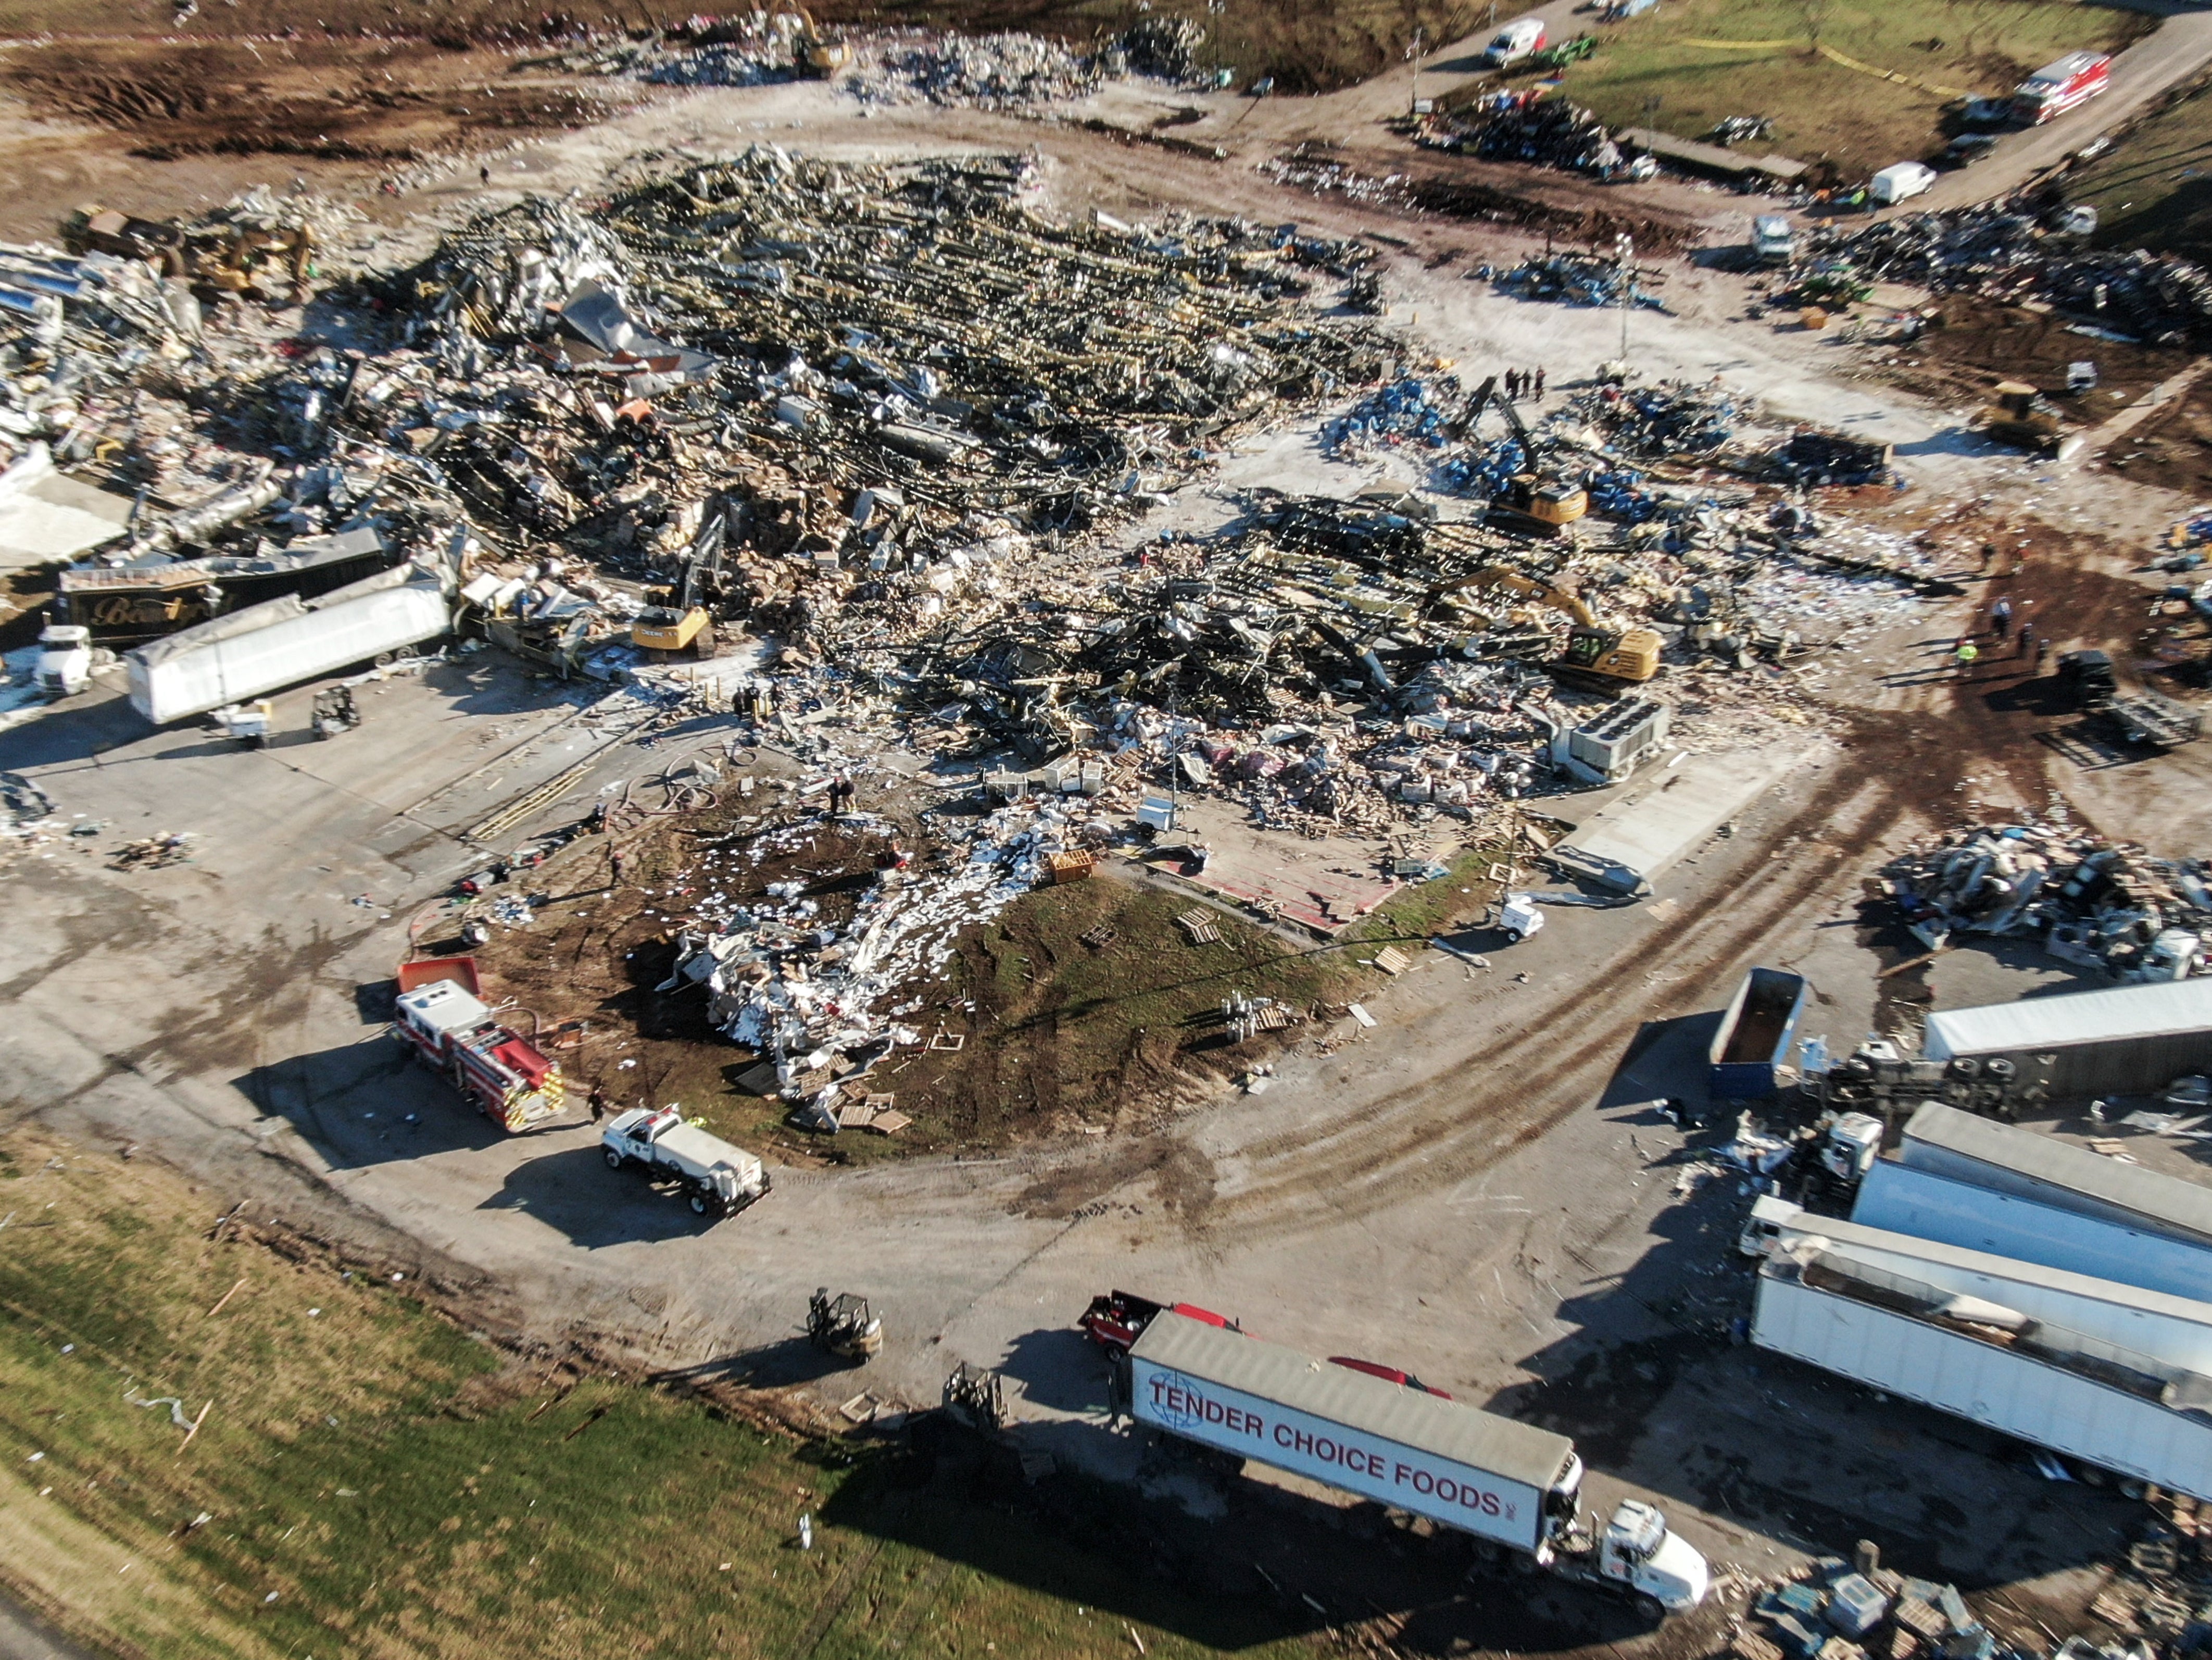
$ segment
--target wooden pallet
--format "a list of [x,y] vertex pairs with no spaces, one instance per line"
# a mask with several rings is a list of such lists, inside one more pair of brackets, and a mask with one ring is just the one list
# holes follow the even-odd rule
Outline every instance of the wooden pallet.
[[1116,931],[1111,927],[1102,925],[1079,936],[1079,943],[1093,950],[1103,950],[1117,937]]
[[1176,917],[1176,924],[1185,933],[1188,943],[1194,946],[1220,943],[1221,939],[1212,914],[1203,909],[1194,908]]
[[1402,974],[1411,966],[1411,959],[1394,946],[1385,946],[1374,959],[1376,966],[1394,976]]

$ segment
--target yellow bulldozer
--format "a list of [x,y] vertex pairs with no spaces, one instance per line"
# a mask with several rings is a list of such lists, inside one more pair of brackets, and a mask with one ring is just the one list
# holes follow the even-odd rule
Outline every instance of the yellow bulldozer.
[[1498,393],[1498,377],[1493,375],[1485,380],[1470,398],[1459,420],[1462,431],[1471,433],[1485,408],[1494,404],[1504,417],[1531,470],[1513,476],[1489,503],[1485,522],[1539,536],[1557,536],[1566,526],[1583,517],[1589,508],[1587,489],[1571,479],[1542,473],[1543,453],[1511,400]]
[[1426,598],[1432,607],[1462,591],[1497,588],[1523,596],[1566,614],[1572,623],[1564,655],[1551,667],[1570,678],[1584,675],[1607,681],[1637,684],[1650,680],[1657,672],[1663,641],[1656,631],[1641,626],[1613,630],[1601,626],[1589,606],[1577,597],[1547,580],[1501,565],[1492,565],[1432,588]]
[[2062,418],[2060,412],[2030,384],[2009,380],[2000,382],[1993,391],[1991,402],[1980,411],[1980,426],[1987,435],[2009,446],[2060,460],[2069,459],[2087,444],[2086,435]]
[[714,656],[719,644],[712,615],[702,600],[719,588],[727,522],[726,512],[718,509],[703,514],[697,532],[685,556],[678,584],[646,587],[642,595],[646,604],[632,621],[631,642],[639,649],[665,654],[690,654],[703,660]]

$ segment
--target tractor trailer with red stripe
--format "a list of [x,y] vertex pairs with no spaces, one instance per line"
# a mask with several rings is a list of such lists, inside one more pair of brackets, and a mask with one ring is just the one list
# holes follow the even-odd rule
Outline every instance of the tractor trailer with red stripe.
[[1163,1434],[1306,1477],[1464,1532],[1539,1569],[1631,1596],[1649,1618],[1698,1605],[1710,1590],[1711,1572],[1702,1554],[1670,1530],[1662,1511],[1637,1499],[1622,1502],[1600,1535],[1582,1525],[1582,1463],[1570,1438],[1458,1402],[1438,1392],[1392,1381],[1393,1369],[1326,1362],[1215,1322],[1160,1306],[1127,1347],[1118,1381],[1131,1417]]

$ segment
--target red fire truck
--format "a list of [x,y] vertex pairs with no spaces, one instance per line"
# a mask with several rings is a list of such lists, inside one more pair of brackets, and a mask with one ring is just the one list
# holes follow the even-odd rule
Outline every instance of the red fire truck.
[[514,1031],[500,1024],[486,1005],[453,980],[439,980],[399,994],[392,1032],[421,1062],[441,1072],[478,1104],[480,1110],[512,1133],[562,1111],[563,1082],[559,1065]]
[[2071,110],[2109,87],[2111,55],[2087,51],[2070,53],[2042,68],[2016,88],[2012,105],[2017,118],[2032,125],[2040,125]]

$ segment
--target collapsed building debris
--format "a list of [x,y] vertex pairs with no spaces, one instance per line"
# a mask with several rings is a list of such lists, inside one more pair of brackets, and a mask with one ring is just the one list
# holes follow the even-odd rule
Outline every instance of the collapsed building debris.
[[1589,307],[1617,307],[1626,303],[1664,313],[1668,310],[1662,299],[1643,284],[1646,274],[1611,256],[1564,250],[1532,256],[1518,266],[1489,275],[1500,291],[1535,301],[1551,301]]
[[2076,966],[2101,970],[2121,981],[2176,980],[2212,971],[2206,957],[2207,930],[2212,929],[2212,895],[2203,860],[2154,858],[2142,848],[2075,831],[2060,824],[2021,823],[1958,830],[1893,860],[1869,885],[1869,897],[1893,903],[1910,933],[1931,952],[1950,948],[1964,936],[2035,937],[2045,953]]
[[1542,163],[1573,170],[1607,173],[1623,165],[1621,150],[1592,111],[1564,99],[1544,96],[1540,92],[1502,90],[1485,94],[1462,109],[1431,119],[1421,130],[1422,143],[1431,147],[1491,161],[1514,161]]
[[2065,209],[2036,212],[2015,200],[2006,204],[1908,215],[1848,228],[1844,222],[1827,222],[1804,239],[1807,261],[1845,271],[1855,283],[1890,282],[1921,283],[1938,292],[1970,292],[2004,303],[2039,302],[2142,344],[2189,345],[2200,350],[2212,341],[2212,274],[2189,259],[2140,250],[2081,247],[2064,230]]

